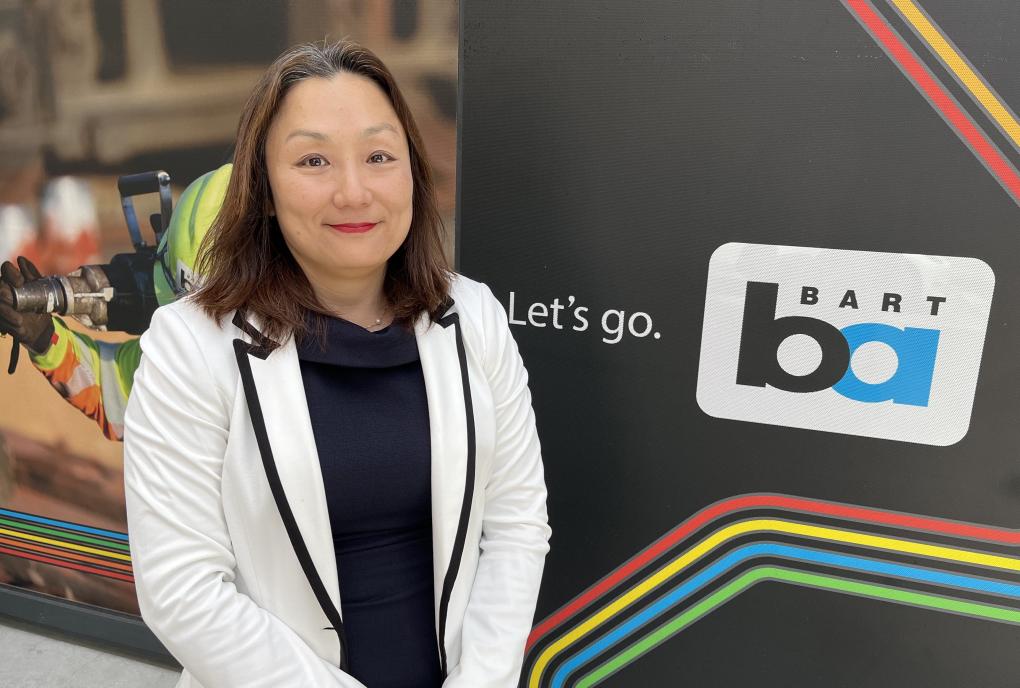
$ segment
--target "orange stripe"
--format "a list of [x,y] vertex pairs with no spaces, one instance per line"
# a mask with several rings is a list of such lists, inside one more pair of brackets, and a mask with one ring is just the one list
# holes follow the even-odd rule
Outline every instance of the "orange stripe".
[[67,401],[88,417],[96,421],[106,438],[117,442],[121,439],[117,434],[113,426],[108,420],[102,398],[100,386],[95,385],[86,388],[77,394],[68,397]]
[[67,350],[64,356],[58,365],[54,368],[50,370],[42,371],[47,378],[52,382],[67,384],[73,376],[75,370],[80,364],[73,346],[73,342],[68,342]]

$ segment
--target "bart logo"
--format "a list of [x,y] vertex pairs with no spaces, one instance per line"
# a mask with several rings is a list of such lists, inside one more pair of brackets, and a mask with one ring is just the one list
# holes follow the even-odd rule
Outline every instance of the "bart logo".
[[697,393],[700,408],[715,417],[945,446],[959,441],[968,430],[994,283],[991,268],[978,259],[727,243],[714,252],[710,264]]

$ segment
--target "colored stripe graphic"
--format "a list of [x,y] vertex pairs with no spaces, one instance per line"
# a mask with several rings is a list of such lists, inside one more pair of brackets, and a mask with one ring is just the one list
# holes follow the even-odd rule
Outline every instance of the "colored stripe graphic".
[[832,542],[980,566],[1006,571],[1020,572],[1020,558],[1011,557],[860,532],[813,525],[778,519],[751,519],[728,525],[716,531],[622,594],[544,649],[531,669],[529,686],[539,688],[545,668],[562,652],[596,629],[615,617],[678,574],[692,566],[729,541],[748,534],[779,533]]
[[94,564],[130,573],[132,569],[131,565],[114,561],[110,561],[99,558],[39,545],[28,542],[22,542],[4,537],[0,537],[0,545],[6,545],[24,550],[61,557],[90,564]]
[[991,527],[872,508],[777,494],[750,494],[724,499],[701,510],[639,553],[536,626],[530,635],[527,644],[528,649],[556,628],[563,624],[602,595],[674,547],[695,532],[714,521],[751,509],[773,509],[817,516],[843,519],[874,525],[887,526],[996,544],[1020,546],[1020,530]]
[[0,535],[5,535],[21,540],[41,543],[86,553],[95,554],[125,561],[130,561],[130,555],[119,553],[82,545],[76,543],[52,539],[8,529],[4,528],[0,528]]
[[55,537],[67,541],[80,542],[119,551],[128,552],[129,545],[74,533],[70,533],[60,530],[22,523],[10,519],[0,518],[0,526],[14,527],[24,531]]
[[[775,532],[845,546],[873,549],[878,555],[904,554],[931,559],[936,566],[944,562],[982,567],[1001,575],[1015,576],[1020,570],[1020,558],[976,549],[811,524],[780,518],[754,517],[733,522],[744,510],[772,510],[847,521],[855,526],[866,525],[909,531],[916,537],[933,536],[968,541],[973,548],[983,545],[1014,547],[1020,546],[1020,530],[989,526],[778,494],[750,494],[728,498],[704,508],[620,566],[534,628],[528,642],[529,655],[545,636],[571,625],[559,638],[545,646],[537,657],[527,657],[525,664],[529,688],[560,684],[581,665],[610,650],[611,646],[665,612],[660,598],[584,649],[576,657],[567,659],[556,671],[550,684],[544,672],[555,659],[599,627],[625,617],[629,607],[666,584],[674,576],[704,560],[734,538]],[[945,585],[950,596],[961,590],[1018,598],[1019,584],[837,553],[807,554],[819,551],[768,542],[749,545],[735,551],[749,557],[799,553],[799,560],[840,567],[852,573],[868,573],[901,578],[907,584]],[[721,519],[727,522],[612,600],[606,595],[652,563]],[[687,595],[708,583],[704,570],[665,595],[681,590]],[[574,621],[581,611],[597,601],[605,606],[579,622]],[[1010,620],[983,606],[976,615],[991,620]],[[704,569],[718,576],[721,570],[711,563]],[[732,553],[722,559],[733,565]],[[941,607],[922,604],[918,606],[946,610]]]
[[0,508],[0,516],[4,516],[14,518],[23,521],[46,525],[50,525],[69,530],[96,535],[125,542],[128,542],[128,535],[125,533],[92,527],[72,522],[57,520],[23,512],[18,512]]
[[919,38],[923,41],[974,100],[1012,143],[1020,151],[1020,126],[1015,115],[995,91],[952,42],[940,27],[912,0],[888,0],[891,4],[911,27]]
[[[1020,599],[1020,584],[1011,583],[906,565],[776,543],[767,542],[748,545],[737,549],[675,588],[658,600],[573,656],[556,670],[550,685],[554,688],[562,688],[574,671],[608,650],[663,614],[677,606],[703,587],[747,561],[757,558],[774,557],[841,568],[852,571],[876,574],[960,589]],[[977,616],[989,618],[985,612]],[[1019,615],[1018,610],[1008,610]]]
[[1019,206],[1020,204],[1020,174],[952,96],[891,26],[877,11],[869,0],[840,0],[844,5],[880,46],[908,79],[921,93]]
[[583,676],[577,684],[577,688],[590,688],[667,640],[723,604],[759,582],[775,581],[899,603],[917,607],[1016,624],[1020,622],[1020,611],[979,603],[945,598],[935,595],[904,590],[888,586],[850,581],[838,577],[809,573],[771,566],[752,569],[647,636]]
[[127,534],[89,526],[0,508],[0,553],[21,558],[128,582],[133,582]]
[[0,546],[0,554],[6,554],[25,559],[32,560],[57,566],[102,576],[109,578],[117,579],[129,582],[133,582],[133,577],[129,575],[109,571],[105,571],[91,566],[86,566],[46,556],[27,553],[6,547]]

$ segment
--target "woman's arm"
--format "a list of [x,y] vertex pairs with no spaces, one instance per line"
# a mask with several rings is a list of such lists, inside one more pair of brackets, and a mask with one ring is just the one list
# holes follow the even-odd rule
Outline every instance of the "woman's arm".
[[323,660],[293,630],[234,587],[235,560],[224,517],[221,494],[221,471],[228,433],[229,405],[212,383],[215,379],[185,321],[175,311],[161,307],[140,342],[144,353],[135,377],[126,413],[124,452],[128,525],[137,594],[142,615],[148,626],[197,681],[208,688],[306,688],[310,686],[365,688],[360,682]]
[[463,623],[461,660],[444,682],[444,688],[515,688],[518,684],[526,640],[531,628],[550,534],[546,506],[546,490],[540,448],[525,370],[509,328],[505,311],[485,286],[482,301],[486,375],[492,391],[496,420],[496,445],[492,473],[486,485],[479,561]]

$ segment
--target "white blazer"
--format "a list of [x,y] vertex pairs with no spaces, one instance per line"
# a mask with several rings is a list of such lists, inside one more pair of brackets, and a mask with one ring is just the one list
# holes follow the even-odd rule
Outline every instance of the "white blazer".
[[[177,688],[257,688],[364,687],[346,672],[342,604],[324,487],[294,342],[276,346],[238,315],[219,326],[186,298],[158,309],[141,341],[143,353],[126,409],[124,449],[128,526],[137,595],[143,619],[185,669]],[[432,325],[425,316],[414,327],[426,387],[431,434],[431,497],[437,649],[447,688],[513,688],[517,685],[550,537],[542,460],[525,372],[502,307],[486,285],[455,275],[448,310]]]

